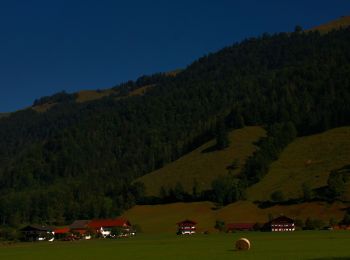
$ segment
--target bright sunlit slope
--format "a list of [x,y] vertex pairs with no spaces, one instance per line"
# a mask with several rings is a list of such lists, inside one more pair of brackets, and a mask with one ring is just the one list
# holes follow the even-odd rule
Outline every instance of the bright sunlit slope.
[[302,188],[303,183],[308,183],[313,188],[318,188],[326,185],[329,174],[332,170],[338,169],[350,163],[350,127],[339,127],[320,134],[298,138],[288,146],[281,154],[279,159],[272,164],[267,175],[258,183],[249,188],[247,192],[249,200],[269,200],[271,193],[277,190],[283,191],[285,199],[297,198],[302,196]]
[[181,183],[186,191],[191,192],[195,181],[198,183],[199,190],[202,190],[210,188],[211,182],[217,177],[228,173],[227,167],[231,165],[234,161],[238,161],[238,166],[237,173],[245,161],[245,159],[255,151],[255,147],[254,142],[265,135],[265,130],[260,127],[247,127],[233,131],[229,134],[230,146],[223,150],[206,151],[215,145],[215,139],[201,146],[190,153],[156,171],[137,179],[145,184],[147,195],[152,195],[157,196],[162,186],[167,188],[174,187],[177,182]]
[[346,27],[350,26],[350,16],[343,16],[333,21],[317,26],[311,29],[310,30],[310,31],[315,30],[319,31],[322,33],[326,33],[332,30],[341,28],[342,27]]

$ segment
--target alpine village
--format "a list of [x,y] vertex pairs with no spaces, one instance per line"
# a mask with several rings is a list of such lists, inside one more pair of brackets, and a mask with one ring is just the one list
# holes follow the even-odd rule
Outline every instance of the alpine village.
[[[282,248],[288,239],[294,243],[301,237],[310,243],[310,256],[317,255],[318,250],[328,256],[337,255],[332,251],[322,251],[333,238],[341,256],[350,256],[343,245],[350,242],[350,16],[344,16],[313,28],[304,29],[297,25],[292,32],[269,34],[247,39],[197,59],[186,68],[140,77],[108,89],[79,91],[75,93],[62,92],[36,99],[31,107],[0,115],[0,258],[13,247],[33,248],[33,256],[24,259],[39,259],[39,244],[49,252],[54,244],[70,250],[101,246],[106,251],[107,245],[121,249],[123,243],[128,249],[125,259],[133,259],[132,252],[145,250],[145,254],[156,244],[176,245],[191,253],[191,247],[212,247],[213,255],[222,250],[222,259],[247,258],[243,254],[235,255],[237,251],[251,249],[246,256],[252,258],[270,247],[271,259],[283,259],[273,254],[273,248]],[[214,259],[209,251],[201,257],[175,254],[168,259]],[[298,259],[294,251],[285,259]],[[153,250],[154,259],[164,259],[159,255]],[[148,236],[155,244],[145,244]],[[246,247],[238,242],[249,243]],[[227,249],[219,249],[226,244]]]

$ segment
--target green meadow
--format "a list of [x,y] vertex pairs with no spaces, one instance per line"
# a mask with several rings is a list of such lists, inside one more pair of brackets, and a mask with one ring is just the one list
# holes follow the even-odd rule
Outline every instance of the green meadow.
[[206,143],[175,161],[158,170],[140,177],[138,181],[143,182],[145,186],[147,195],[151,195],[158,196],[162,186],[167,188],[174,187],[177,182],[180,182],[186,191],[191,193],[195,182],[197,182],[199,191],[209,189],[213,180],[218,177],[228,173],[228,168],[233,162],[237,162],[237,168],[234,173],[239,172],[247,157],[251,155],[256,149],[254,142],[258,141],[261,137],[265,135],[265,130],[257,126],[246,127],[229,132],[230,146],[224,150],[205,152],[215,145],[215,139]]
[[[326,186],[329,175],[332,170],[338,169],[346,165],[350,164],[350,127],[338,127],[322,133],[298,138],[286,147],[284,151],[280,155],[279,159],[271,164],[268,174],[258,183],[247,189],[247,196],[250,201],[259,200],[268,200],[273,192],[278,190],[282,190],[286,199],[293,199],[302,197],[302,187],[303,183],[308,183],[314,189]],[[349,201],[350,190],[347,190],[344,196],[344,201]]]
[[[342,231],[301,231],[291,233],[270,233],[258,232],[223,234],[214,233],[206,235],[202,234],[180,237],[173,234],[140,234],[133,238],[129,238],[116,240],[99,240],[64,242],[50,242],[20,243],[0,246],[0,259],[66,259],[164,259],[168,260],[175,259],[294,259],[350,259],[350,232]],[[250,251],[236,251],[234,247],[235,240],[241,237],[245,237],[251,240],[252,247]]]

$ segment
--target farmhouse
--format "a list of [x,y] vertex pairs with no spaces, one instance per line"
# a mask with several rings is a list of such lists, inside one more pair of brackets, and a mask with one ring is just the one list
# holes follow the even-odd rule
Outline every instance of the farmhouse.
[[120,236],[126,236],[135,235],[135,233],[132,229],[132,227],[129,221],[125,219],[119,218],[115,218],[117,219],[99,219],[91,220],[87,225],[93,232],[101,234],[104,237],[110,236],[113,228],[118,228],[120,232]]
[[285,216],[282,216],[278,217],[265,224],[265,229],[269,231],[276,232],[286,232],[295,231],[295,225],[294,220],[289,218]]
[[54,239],[54,229],[51,227],[39,225],[34,225],[36,224],[32,225],[29,225],[20,229],[20,231],[23,235],[23,239],[26,241],[44,241],[42,240],[53,241]]
[[189,234],[189,235],[197,233],[196,232],[196,225],[197,223],[193,221],[189,220],[185,220],[177,223],[178,227],[177,235],[182,235]]
[[91,239],[91,236],[90,231],[88,225],[88,223],[91,221],[89,220],[76,220],[71,224],[69,228],[71,232],[77,234],[85,239]]
[[226,226],[226,230],[227,232],[244,231],[252,231],[254,228],[254,224],[252,223],[228,223]]

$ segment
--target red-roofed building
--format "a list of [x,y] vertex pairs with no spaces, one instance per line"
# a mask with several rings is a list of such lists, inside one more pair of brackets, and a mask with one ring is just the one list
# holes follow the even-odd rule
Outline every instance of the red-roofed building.
[[252,231],[254,228],[254,224],[252,223],[228,223],[226,226],[226,228],[227,232],[242,231]]
[[177,223],[178,227],[177,235],[182,235],[189,234],[189,235],[197,233],[196,232],[196,225],[197,223],[193,221],[189,220],[185,220]]
[[91,220],[87,225],[90,229],[96,231],[94,232],[99,233],[104,237],[110,236],[113,228],[120,228],[121,230],[122,236],[136,235],[135,234],[135,233],[132,229],[132,227],[130,223],[127,219],[119,218],[115,218],[117,219],[99,219]]
[[60,228],[54,229],[54,235],[56,239],[61,239],[69,235],[67,234],[70,234],[70,228],[66,227],[67,228]]
[[88,228],[88,222],[89,224],[90,220],[75,220],[70,226],[70,231],[75,234],[79,234],[79,236],[84,238],[85,239],[91,239],[90,230],[89,226]]
[[295,231],[295,225],[294,220],[285,216],[282,216],[278,217],[265,224],[265,225],[264,229],[269,231],[276,232],[286,232]]
[[66,227],[68,228],[59,228],[54,230],[54,233],[57,234],[68,234],[70,232],[70,228]]

